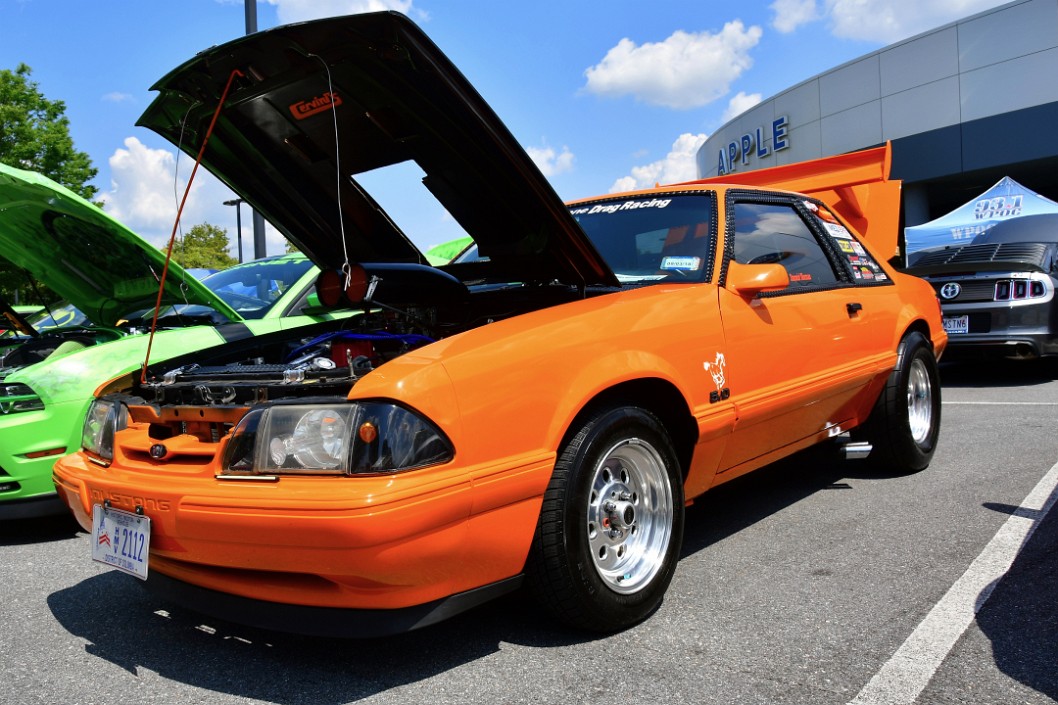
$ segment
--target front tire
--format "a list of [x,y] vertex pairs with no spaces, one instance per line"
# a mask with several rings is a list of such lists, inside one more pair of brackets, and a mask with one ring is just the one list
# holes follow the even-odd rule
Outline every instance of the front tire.
[[898,361],[877,401],[867,425],[867,435],[875,447],[868,459],[876,469],[897,473],[910,473],[925,469],[931,461],[939,435],[941,415],[941,389],[937,363],[932,347],[926,337],[916,331],[903,338],[898,348]]
[[543,606],[567,624],[594,631],[609,632],[623,629],[642,621],[657,609],[673,576],[682,542],[684,515],[682,476],[669,435],[654,415],[639,407],[622,407],[593,413],[561,450],[545,496],[526,571],[530,587]]

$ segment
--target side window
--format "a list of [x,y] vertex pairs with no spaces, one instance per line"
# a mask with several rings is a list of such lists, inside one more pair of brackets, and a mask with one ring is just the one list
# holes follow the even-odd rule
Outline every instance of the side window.
[[790,280],[789,290],[826,286],[838,283],[839,279],[824,251],[810,229],[793,206],[784,204],[734,203],[733,259],[740,264],[761,264],[774,263],[781,264],[787,270]]

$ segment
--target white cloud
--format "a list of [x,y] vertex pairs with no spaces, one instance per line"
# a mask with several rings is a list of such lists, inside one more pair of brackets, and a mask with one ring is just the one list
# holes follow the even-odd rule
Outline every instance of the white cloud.
[[833,35],[842,38],[883,43],[891,43],[1006,3],[1009,0],[916,0],[912,3],[905,0],[825,0],[822,9],[818,8],[815,0],[775,0],[770,7],[776,13],[772,24],[779,32],[789,32],[806,23],[825,18]]
[[102,96],[102,100],[115,103],[130,102],[135,102],[134,97],[130,94],[116,91],[107,93]]
[[662,42],[639,45],[626,37],[609,51],[599,64],[585,70],[587,91],[604,96],[632,95],[646,103],[679,109],[685,109],[703,106],[725,95],[731,83],[753,64],[749,53],[759,42],[763,30],[756,26],[746,27],[738,20],[726,24],[718,34],[677,31]]
[[650,188],[657,184],[669,184],[697,179],[696,153],[707,138],[706,134],[683,133],[674,142],[671,150],[665,158],[646,165],[633,167],[630,175],[617,179],[608,192],[613,193],[644,188]]
[[559,154],[550,145],[541,148],[533,147],[526,147],[526,151],[544,175],[549,178],[558,174],[569,171],[573,168],[574,156],[565,145]]
[[[392,10],[408,15],[412,13],[413,0],[264,0],[276,7],[279,21],[283,24],[343,15]],[[415,10],[416,18],[427,19],[427,12]]]
[[[185,157],[180,160],[179,175],[174,172],[176,161],[173,151],[149,148],[134,137],[124,139],[124,148],[117,149],[109,160],[111,175],[110,189],[101,195],[106,211],[153,244],[165,248],[172,233],[179,201],[183,196],[194,162]],[[187,198],[181,220],[181,231],[185,232],[195,225],[207,222],[228,231],[234,256],[237,239],[235,208],[224,205],[224,201],[235,199],[235,194],[207,171],[200,168]],[[242,205],[243,247],[246,259],[253,259],[252,209]],[[266,229],[267,254],[278,254],[285,251],[285,238],[269,225]]]
[[741,91],[731,98],[722,116],[721,121],[725,123],[761,102],[762,98],[762,93],[747,94]]
[[803,24],[810,22],[819,18],[815,0],[775,0],[770,6],[775,15],[771,25],[781,33],[790,33]]

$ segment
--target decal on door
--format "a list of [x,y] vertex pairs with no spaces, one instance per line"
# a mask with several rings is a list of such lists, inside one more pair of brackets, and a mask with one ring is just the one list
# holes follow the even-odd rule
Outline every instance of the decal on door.
[[710,393],[710,403],[716,403],[720,401],[728,399],[730,395],[730,390],[725,387],[726,381],[726,376],[725,372],[726,364],[726,360],[723,353],[717,351],[714,363],[704,362],[704,369],[711,375],[717,390]]

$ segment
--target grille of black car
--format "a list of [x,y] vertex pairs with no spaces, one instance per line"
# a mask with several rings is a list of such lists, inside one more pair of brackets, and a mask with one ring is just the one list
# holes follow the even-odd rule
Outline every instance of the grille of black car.
[[[993,278],[958,280],[949,279],[930,282],[936,292],[945,303],[968,303],[1017,301],[1037,299],[1047,296],[1048,288],[1043,281],[1021,278]],[[946,285],[957,283],[960,288],[959,293],[950,299],[941,295]]]
[[[989,279],[987,280],[967,280],[958,282],[961,288],[960,292],[954,299],[945,299],[946,302],[961,303],[984,302],[993,301],[994,297],[995,280]],[[946,281],[944,282],[931,282],[935,290],[939,293],[944,284],[950,283]]]

